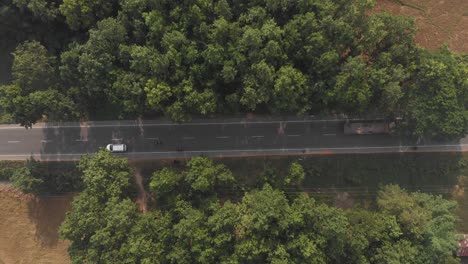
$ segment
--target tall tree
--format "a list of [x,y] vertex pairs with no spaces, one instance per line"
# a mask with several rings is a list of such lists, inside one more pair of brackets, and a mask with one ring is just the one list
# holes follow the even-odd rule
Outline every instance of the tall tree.
[[420,137],[452,139],[462,137],[466,135],[468,124],[468,110],[466,107],[466,82],[463,77],[463,67],[457,67],[460,65],[454,55],[450,53],[446,48],[436,53],[423,52],[420,62],[413,77],[413,83],[410,88],[408,96],[408,103],[405,115],[409,126],[415,136]]
[[46,48],[37,41],[27,41],[17,46],[17,47],[13,53],[14,58],[12,67],[13,83],[21,88],[21,94],[24,95],[28,94],[34,91],[43,90],[51,87],[54,77],[54,70],[52,67],[51,62],[52,58],[48,56]]
[[117,3],[117,0],[105,1],[83,0],[63,0],[63,2],[60,6],[59,9],[61,13],[66,19],[67,22],[70,27],[75,30],[83,29],[87,29],[91,27],[98,21],[112,14]]
[[80,162],[79,167],[83,173],[84,190],[74,199],[71,212],[67,213],[66,219],[62,225],[60,231],[61,237],[72,241],[69,249],[70,257],[74,263],[92,262],[97,263],[108,263],[119,262],[123,257],[120,253],[120,247],[127,239],[127,234],[135,224],[138,218],[136,206],[131,199],[131,171],[126,160],[114,157],[108,150],[103,150],[91,156],[84,156]]

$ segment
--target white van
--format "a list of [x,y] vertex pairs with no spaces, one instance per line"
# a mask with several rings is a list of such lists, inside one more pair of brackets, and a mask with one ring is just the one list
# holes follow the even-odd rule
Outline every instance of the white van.
[[106,149],[112,152],[123,152],[127,151],[127,146],[124,144],[108,144],[106,147]]

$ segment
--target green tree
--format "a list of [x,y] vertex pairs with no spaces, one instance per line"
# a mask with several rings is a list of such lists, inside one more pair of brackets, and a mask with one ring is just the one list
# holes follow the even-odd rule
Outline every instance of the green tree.
[[243,81],[244,88],[242,97],[240,99],[240,103],[250,110],[255,110],[257,106],[267,102],[270,100],[271,92],[274,85],[274,79],[275,69],[264,61],[258,63],[251,66],[251,73],[246,75]]
[[153,173],[151,179],[149,186],[150,190],[154,193],[156,197],[163,197],[171,194],[177,191],[177,187],[180,183],[181,175],[174,170],[167,168],[163,168],[163,169]]
[[[409,242],[402,241],[402,244],[394,248],[394,254],[404,253],[394,261],[408,257],[406,254],[414,254],[424,248],[428,250],[428,254],[418,255],[416,263],[444,263],[448,261],[453,261],[453,257],[452,253],[457,249],[455,229],[455,223],[456,219],[453,212],[456,206],[456,202],[444,200],[441,196],[434,196],[422,193],[414,193],[410,194],[395,185],[390,185],[383,188],[378,194],[377,203],[381,211],[387,214],[394,215],[403,233],[401,237]],[[409,243],[414,244],[413,249],[408,249],[411,251],[400,251],[401,247]]]
[[464,86],[462,74],[456,59],[449,51],[445,49],[433,54],[424,52],[420,62],[413,77],[413,84],[408,95],[408,104],[405,113],[409,127],[415,136],[420,137],[453,139],[462,137],[466,135],[468,124],[468,111],[465,107],[464,94],[466,90],[466,83]]
[[83,173],[83,181],[85,189],[93,195],[100,198],[98,201],[106,201],[112,197],[127,197],[130,193],[130,187],[131,171],[128,165],[128,161],[124,159],[114,157],[108,150],[101,150],[95,154],[84,156],[81,159],[78,167]]
[[58,163],[40,162],[31,158],[26,161],[25,165],[17,169],[13,174],[10,179],[13,185],[17,188],[26,193],[31,193],[37,195],[54,194],[81,190],[82,185],[81,178],[74,163]]
[[303,114],[310,110],[310,106],[308,106],[308,97],[307,79],[300,71],[289,65],[280,68],[278,72],[278,76],[275,81],[272,100],[274,105],[274,110],[277,112],[295,112]]
[[131,199],[131,187],[130,182],[131,172],[126,160],[114,157],[108,150],[102,150],[91,156],[84,156],[81,160],[79,166],[83,173],[84,190],[73,200],[72,209],[68,214],[60,229],[60,234],[62,238],[70,240],[71,244],[69,248],[70,257],[74,263],[93,262],[112,263],[119,262],[123,257],[120,246],[127,240],[127,236],[138,218],[136,206]]
[[24,95],[28,94],[34,91],[43,90],[49,88],[53,81],[54,75],[54,71],[51,64],[51,60],[48,56],[46,48],[36,41],[26,41],[18,46],[13,53],[14,58],[12,67],[13,83],[21,88],[21,94]]
[[238,236],[233,257],[239,262],[248,263],[271,262],[281,256],[275,256],[282,248],[281,242],[275,239],[282,236],[289,227],[288,216],[292,213],[286,198],[282,192],[278,190],[273,190],[270,186],[266,186],[261,190],[245,194],[239,206],[239,210],[241,212],[240,222],[236,224],[236,228]]
[[300,184],[305,177],[305,173],[304,169],[301,164],[296,161],[290,164],[288,174],[285,179],[285,186],[292,185],[290,184],[296,185]]
[[145,95],[144,88],[146,81],[144,77],[140,75],[129,72],[118,70],[114,72],[115,77],[112,78],[116,80],[112,85],[108,94],[110,98],[111,104],[115,106],[115,108],[120,109],[119,114],[119,119],[123,119],[125,117],[129,117],[140,116],[145,110],[145,102],[146,100]]
[[167,103],[169,99],[172,95],[171,88],[167,84],[163,82],[159,83],[156,84],[154,80],[148,80],[144,89],[147,94],[147,102],[153,109],[157,110],[161,110]]
[[[119,73],[122,73],[117,65],[119,57],[119,50],[120,44],[124,44],[127,36],[126,29],[122,26],[120,22],[112,18],[107,18],[97,23],[97,28],[89,30],[89,40],[82,45],[72,43],[69,50],[62,53],[60,71],[62,81],[70,87],[68,91],[68,96],[78,103],[82,112],[93,114],[109,106],[113,102],[118,105],[123,104],[125,108],[121,109],[116,107],[117,116],[124,115],[129,112],[134,114],[138,112],[137,106],[143,98],[143,93],[138,75],[132,75],[120,76]],[[119,99],[123,99],[122,103]]]
[[61,14],[65,17],[68,24],[72,29],[76,30],[83,29],[87,29],[91,27],[99,20],[107,17],[112,14],[116,2],[115,0],[109,1],[80,0],[63,0],[63,3],[59,7]]
[[10,180],[11,180],[13,186],[26,193],[39,194],[44,190],[44,180],[36,175],[35,174],[35,167],[37,167],[34,160],[30,160],[32,161],[28,161],[26,166],[18,169],[14,172]]
[[128,263],[140,263],[144,264],[161,263],[165,263],[167,259],[167,254],[173,247],[173,233],[171,228],[172,224],[172,219],[169,213],[162,213],[159,211],[152,211],[139,216],[133,227],[131,229],[127,234],[128,238],[123,244],[120,251],[122,258],[119,262]]
[[56,18],[59,13],[57,2],[52,0],[13,0],[13,3],[22,10],[27,9],[31,11],[34,15],[36,17],[42,19],[40,20],[49,21],[56,19]]
[[[349,228],[347,233],[348,241],[346,247],[343,261],[347,260],[352,263],[388,263],[389,258],[382,255],[389,251],[385,250],[394,243],[394,241],[398,240],[403,233],[394,215],[386,214],[379,212],[374,212],[357,208],[352,208],[354,209],[346,211],[349,224]],[[409,241],[404,241],[405,243]]]
[[26,127],[30,127],[39,120],[46,116],[51,120],[69,120],[76,117],[75,106],[68,98],[56,90],[51,89],[36,91],[23,96],[21,94],[21,89],[16,85],[11,85],[7,86],[0,86],[0,102],[2,102],[2,107],[6,112],[10,113],[14,121]]
[[369,69],[362,57],[350,57],[343,66],[341,72],[336,77],[336,82],[334,88],[330,93],[331,100],[336,100],[337,106],[349,113],[361,113],[366,110],[369,106],[372,93],[371,88],[368,82]]
[[30,127],[38,120],[46,117],[52,120],[69,120],[76,117],[75,107],[72,101],[58,90],[58,84],[55,75],[52,63],[53,59],[47,56],[47,50],[39,42],[33,41],[27,41],[17,47],[13,53],[14,57],[12,68],[13,80],[13,84],[0,87],[0,98],[3,110],[11,115],[14,121],[26,127]]
[[216,187],[228,186],[234,182],[234,178],[232,174],[224,165],[220,164],[214,164],[210,159],[201,157],[193,157],[187,164],[188,170],[186,171],[184,179],[190,185],[193,190],[203,192],[213,192]]
[[[180,172],[167,167],[154,173],[151,178],[150,187],[154,197],[150,211],[143,214],[138,214],[129,192],[129,168],[125,161],[113,157],[110,152],[104,150],[91,157],[85,157],[80,164],[83,174],[85,189],[73,202],[73,208],[61,228],[62,237],[72,241],[69,251],[73,262],[136,263],[340,263],[454,263],[455,259],[452,254],[456,248],[454,203],[432,195],[420,193],[408,193],[396,186],[386,186],[379,191],[376,210],[355,208],[344,211],[314,200],[304,193],[289,197],[279,188],[274,188],[267,184],[259,189],[252,189],[245,192],[233,188],[235,196],[221,188],[233,182],[233,174],[223,166],[201,157],[190,160],[185,170]],[[303,177],[304,171],[298,163],[291,163],[289,178],[299,179]]]

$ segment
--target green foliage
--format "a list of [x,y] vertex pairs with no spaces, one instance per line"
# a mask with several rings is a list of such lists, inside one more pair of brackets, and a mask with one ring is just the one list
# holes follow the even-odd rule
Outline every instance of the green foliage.
[[[421,256],[412,256],[418,259],[418,263],[442,263],[452,257],[451,253],[457,249],[457,245],[454,232],[456,219],[452,212],[456,206],[456,202],[444,200],[441,196],[433,196],[422,193],[415,193],[409,194],[394,185],[390,185],[383,188],[379,193],[377,200],[379,208],[385,213],[394,215],[403,233],[403,237],[409,241],[405,244],[413,244],[413,251],[418,251],[418,248],[423,246],[429,249],[427,253]],[[416,254],[405,250],[398,254]],[[398,253],[402,248],[396,248],[394,253]],[[409,256],[404,255],[398,259]]]
[[71,28],[75,30],[82,29],[87,29],[94,25],[97,21],[108,16],[112,14],[113,9],[113,5],[115,5],[115,0],[111,1],[79,0],[63,0],[63,3],[60,5],[59,9],[62,15],[65,17],[68,24]]
[[13,0],[13,3],[22,10],[26,9],[31,11],[34,15],[34,16],[39,18],[42,20],[46,21],[50,21],[56,19],[56,18],[59,13],[57,2],[53,0]]
[[34,177],[34,175],[32,175],[32,168],[24,167],[15,171],[12,177],[11,178],[12,185],[17,188],[26,193],[32,193],[36,194],[40,193],[43,189],[43,180],[39,178]]
[[159,110],[163,109],[163,104],[168,101],[168,100],[172,95],[171,88],[165,83],[164,82],[156,84],[153,80],[148,80],[144,89],[147,94],[147,101],[150,106],[155,110]]
[[197,191],[206,192],[206,191],[213,192],[216,187],[227,186],[234,182],[234,178],[232,174],[224,165],[220,164],[214,164],[210,159],[202,157],[195,157],[190,160],[187,164],[188,170],[187,170],[184,178],[186,182],[190,185],[193,190]]
[[6,112],[10,113],[15,122],[19,123],[27,128],[32,126],[32,124],[46,116],[53,120],[69,120],[75,118],[76,114],[73,102],[68,98],[56,90],[51,89],[35,91],[23,96],[21,94],[21,89],[16,85],[10,85],[6,86],[0,86],[0,102],[2,103],[2,107]]
[[180,181],[181,177],[177,172],[168,168],[163,168],[162,170],[155,172],[152,176],[152,180],[149,185],[150,190],[158,197],[163,197],[172,193],[176,191],[176,188]]
[[15,187],[26,193],[32,193],[37,195],[52,194],[58,194],[66,192],[79,191],[82,187],[82,183],[81,176],[78,171],[75,163],[71,162],[40,162],[30,158],[23,166],[19,166],[16,168],[10,168],[10,172],[11,174],[9,179]]
[[287,176],[285,179],[285,186],[287,186],[291,184],[297,185],[301,183],[305,176],[305,172],[304,169],[301,164],[300,164],[296,161],[297,162],[292,162],[289,168],[289,171]]
[[331,97],[337,100],[337,104],[348,112],[354,111],[362,113],[368,109],[372,93],[371,88],[367,81],[369,78],[369,70],[362,57],[350,57],[347,62],[343,66],[341,71],[336,78],[336,83],[333,91]]
[[9,161],[4,160],[0,161],[0,181],[9,181],[15,172],[17,170],[23,167],[24,167],[25,162],[23,161]]
[[411,92],[409,96],[409,111],[407,112],[408,126],[412,128],[414,135],[420,137],[427,137],[446,138],[451,139],[465,136],[468,125],[468,110],[466,107],[466,93],[467,87],[465,78],[461,76],[467,71],[454,55],[453,55],[446,49],[433,54],[429,53],[424,53],[418,66],[414,78],[415,82],[411,88]]
[[84,190],[74,200],[72,204],[72,211],[68,213],[66,219],[60,229],[60,236],[71,241],[69,252],[73,263],[95,263],[99,262],[108,263],[118,262],[125,256],[121,251],[121,244],[127,240],[129,231],[133,228],[138,218],[136,206],[130,196],[130,182],[131,172],[126,160],[113,157],[109,151],[102,150],[92,156],[84,156],[80,162],[79,167],[83,173]]
[[277,112],[286,112],[290,111],[295,112],[302,114],[307,113],[310,108],[306,99],[308,97],[306,93],[307,91],[307,78],[299,71],[291,66],[287,65],[280,68],[277,74],[278,76],[275,81],[273,95],[274,93],[274,100],[275,108]]
[[116,117],[131,114],[136,114],[140,112],[139,108],[141,107],[143,81],[141,76],[120,72],[116,66],[118,60],[119,46],[125,42],[126,36],[126,31],[119,21],[112,18],[107,18],[97,23],[97,28],[90,30],[88,42],[80,46],[74,43],[70,46],[70,50],[62,53],[60,70],[62,81],[75,88],[68,91],[68,96],[78,103],[79,107],[84,110],[89,109],[101,110],[103,105],[110,104],[115,104],[119,110]]
[[0,86],[0,100],[3,110],[11,115],[14,121],[26,127],[30,127],[37,121],[41,119],[45,116],[54,120],[67,120],[76,118],[76,114],[73,102],[65,95],[59,91],[56,82],[52,65],[53,58],[47,57],[47,51],[38,41],[28,41],[19,45],[13,53],[14,57],[13,65],[12,69],[13,73],[13,84],[9,85]]
[[[102,151],[92,158],[86,157],[80,165],[85,175],[85,190],[73,201],[73,211],[69,213],[61,229],[62,237],[73,241],[69,251],[73,262],[138,263],[402,263],[452,263],[456,260],[452,254],[456,248],[454,204],[439,197],[421,193],[409,193],[393,185],[382,188],[377,199],[378,207],[373,210],[366,210],[358,208],[347,210],[338,209],[316,201],[304,193],[293,197],[267,184],[260,188],[238,192],[234,199],[220,187],[212,188],[218,183],[233,183],[232,174],[222,165],[216,164],[205,158],[193,158],[184,171],[176,171],[167,167],[152,174],[150,185],[154,200],[153,206],[148,213],[138,214],[128,192],[123,191],[129,187],[125,180],[128,170],[124,161],[111,157],[109,152]],[[291,164],[288,178],[301,179],[305,172],[297,162]],[[107,184],[112,191],[96,189],[96,183]],[[112,168],[119,168],[126,173],[120,174]],[[111,174],[114,181],[108,182]]]
[[[12,85],[19,85],[21,96],[40,90],[55,89],[61,93],[68,110],[77,108],[74,114],[60,115],[64,108],[48,109],[48,119],[66,119],[81,116],[93,119],[104,115],[109,119],[122,119],[163,114],[178,122],[189,120],[192,115],[254,111],[263,113],[307,115],[334,112],[354,116],[405,117],[405,127],[413,136],[432,138],[458,138],[466,133],[467,123],[466,60],[447,51],[432,53],[419,48],[414,44],[415,24],[411,19],[384,13],[368,12],[375,2],[371,0],[331,1],[258,1],[236,0],[179,2],[144,0],[98,0],[7,0],[0,14],[5,23],[0,25],[1,39],[41,39],[46,48],[33,41],[20,45],[14,53],[13,79]],[[17,101],[24,109],[5,110],[5,118],[17,111],[20,117],[12,118],[27,125],[33,124],[43,111],[28,108],[31,99],[23,98]],[[40,21],[57,36],[37,29],[33,21]],[[45,50],[55,53],[60,59],[60,63],[55,63]],[[109,109],[109,114],[103,114],[102,109]],[[39,32],[39,36],[28,32]]]
[[13,83],[21,89],[21,95],[25,95],[38,90],[43,90],[49,88],[54,77],[53,69],[50,62],[51,59],[47,56],[47,52],[46,48],[36,41],[26,41],[18,46],[13,53],[14,59],[12,67]]
[[128,161],[124,159],[114,157],[108,150],[101,150],[93,155],[84,156],[80,161],[78,168],[83,172],[83,184],[85,189],[93,195],[101,199],[97,201],[107,200],[111,197],[125,197],[129,192],[131,171],[128,165]]

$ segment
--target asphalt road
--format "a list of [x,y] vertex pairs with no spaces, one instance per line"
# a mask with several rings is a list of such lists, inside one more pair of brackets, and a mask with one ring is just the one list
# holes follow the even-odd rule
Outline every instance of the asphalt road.
[[[180,158],[201,155],[215,157],[250,156],[261,155],[295,155],[349,153],[369,153],[443,151],[468,151],[468,137],[459,142],[432,143],[420,146],[414,151],[412,144],[406,143],[398,137],[389,135],[343,135],[343,120],[320,120],[288,118],[288,121],[265,119],[240,119],[197,121],[181,124],[175,124],[164,121],[114,121],[79,123],[48,123],[36,125],[30,130],[14,125],[0,125],[0,160],[22,160],[32,157],[41,160],[77,160],[84,154],[94,152],[110,143],[123,143],[128,145],[128,152],[116,155],[134,159]],[[163,142],[159,145],[154,144],[156,137]]]

